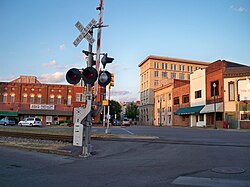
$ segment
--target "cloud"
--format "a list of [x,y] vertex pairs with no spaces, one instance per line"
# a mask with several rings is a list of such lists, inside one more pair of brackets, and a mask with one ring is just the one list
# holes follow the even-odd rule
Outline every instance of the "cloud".
[[65,44],[61,44],[59,47],[60,50],[64,50],[65,48]]
[[54,60],[53,60],[48,63],[42,64],[42,67],[52,67],[56,65],[58,63]]
[[39,81],[43,83],[61,83],[65,81],[65,73],[63,72],[56,72],[52,74],[43,74],[39,77],[38,78]]
[[111,95],[115,96],[126,95],[130,93],[129,91],[124,91],[116,90],[112,90],[111,93]]
[[246,12],[247,10],[245,7],[241,6],[237,6],[231,5],[230,8],[231,9],[238,12],[243,13],[241,12]]

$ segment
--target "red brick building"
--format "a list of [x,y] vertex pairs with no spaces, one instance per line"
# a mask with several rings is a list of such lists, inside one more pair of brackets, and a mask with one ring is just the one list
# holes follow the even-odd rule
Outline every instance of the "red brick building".
[[80,106],[84,104],[83,88],[81,87],[69,85],[51,84],[43,84],[38,81],[36,77],[32,76],[20,76],[19,78],[10,82],[0,82],[0,117],[10,116],[15,117],[18,121],[26,117],[39,117],[42,121],[42,125],[49,124],[57,124],[61,120],[72,120],[73,110],[73,106]]
[[[173,113],[175,114],[176,112],[179,108],[183,108],[190,107],[190,81],[184,81],[186,82],[182,82],[182,84],[176,84],[174,88],[173,89]],[[190,126],[190,115],[178,115],[174,115],[173,120],[173,126]],[[177,80],[176,82],[178,82]]]

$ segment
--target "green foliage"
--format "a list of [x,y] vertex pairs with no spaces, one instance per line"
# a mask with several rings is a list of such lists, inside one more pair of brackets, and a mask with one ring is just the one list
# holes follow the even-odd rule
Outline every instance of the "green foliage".
[[126,113],[125,115],[129,118],[132,118],[132,120],[135,120],[137,115],[139,115],[138,108],[138,107],[135,103],[131,103],[127,106]]
[[59,125],[63,124],[67,124],[66,125],[73,122],[71,121],[73,120],[59,120]]
[[119,119],[120,119],[121,107],[120,103],[114,100],[111,100],[110,103],[110,114],[114,120],[115,116],[116,113],[116,118]]

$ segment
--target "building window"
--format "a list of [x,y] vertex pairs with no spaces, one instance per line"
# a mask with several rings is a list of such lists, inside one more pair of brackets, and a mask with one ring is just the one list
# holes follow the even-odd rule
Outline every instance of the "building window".
[[235,89],[234,82],[230,82],[229,81],[228,86],[229,92],[228,90],[229,96],[229,101],[235,101]]
[[57,104],[61,104],[61,96],[59,96],[61,95],[57,96]]
[[154,73],[154,77],[158,77],[158,71],[155,71]]
[[180,104],[179,103],[179,97],[175,97],[174,100],[174,105]]
[[168,65],[169,64],[165,63],[165,69],[168,69]]
[[27,94],[24,94],[22,98],[22,101],[23,103],[27,103]]
[[3,103],[7,103],[7,94],[6,92],[3,96]]
[[10,102],[13,103],[15,102],[15,94],[11,94],[10,98]]
[[54,104],[54,95],[51,95],[50,98],[49,104],[50,102],[50,104]]
[[30,103],[32,103],[33,105],[34,101],[34,95],[33,93],[30,97]]
[[41,100],[41,96],[40,93],[37,97],[37,104],[41,104],[42,103]]
[[187,75],[187,80],[190,80],[190,74]]
[[171,73],[171,78],[176,78],[176,73]]
[[189,95],[183,95],[183,99],[182,97],[183,100],[183,103],[189,103]]
[[204,114],[199,114],[199,121],[204,121]]
[[197,90],[199,91],[195,91],[195,99],[203,97],[202,96],[201,90]]
[[162,63],[162,69],[164,69],[165,65],[166,64]]
[[67,105],[71,105],[72,103],[72,97],[70,96],[68,96],[67,103]]
[[77,102],[81,102],[84,101],[83,94],[81,93],[76,93],[76,100]]
[[154,82],[154,86],[157,86],[158,84],[158,80],[155,80]]
[[216,84],[215,91],[215,96],[218,96],[219,94],[219,81],[217,80],[218,81],[214,81],[210,83],[211,95],[212,98],[214,95],[214,89],[213,84],[215,83]]
[[185,78],[184,79],[184,74],[180,73],[182,74],[179,74],[179,79],[180,79],[184,80]]
[[167,72],[162,72],[162,78],[167,78]]
[[184,71],[185,66],[183,65],[179,65],[179,71]]
[[171,93],[168,94],[169,100],[171,100]]
[[159,63],[158,62],[154,62],[154,68],[157,69],[159,68]]
[[191,72],[192,72],[193,68],[192,66],[188,66],[188,71]]

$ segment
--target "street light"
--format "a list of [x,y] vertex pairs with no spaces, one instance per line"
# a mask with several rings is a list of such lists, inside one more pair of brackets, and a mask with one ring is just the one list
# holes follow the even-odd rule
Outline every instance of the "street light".
[[215,94],[216,84],[214,81],[213,85],[213,89],[214,101],[214,129],[217,129],[216,124],[216,98]]

